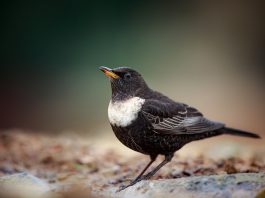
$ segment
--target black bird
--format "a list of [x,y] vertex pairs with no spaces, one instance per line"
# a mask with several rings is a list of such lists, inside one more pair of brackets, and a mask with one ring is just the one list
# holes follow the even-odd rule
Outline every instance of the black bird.
[[[202,115],[197,109],[185,104],[176,102],[164,95],[154,90],[150,89],[140,74],[136,71],[127,67],[120,67],[113,69],[102,66],[98,68],[105,73],[110,78],[112,94],[108,109],[108,115],[111,126],[117,138],[126,146],[137,152],[149,155],[151,160],[139,175],[128,185],[120,188],[122,190],[142,180],[147,179],[154,175],[157,171],[171,160],[175,152],[189,142],[224,134],[228,134],[256,138],[261,138],[257,134],[227,127],[223,123],[209,120]],[[156,159],[159,154],[164,155],[165,159],[160,164],[147,174],[143,175],[147,169]]]

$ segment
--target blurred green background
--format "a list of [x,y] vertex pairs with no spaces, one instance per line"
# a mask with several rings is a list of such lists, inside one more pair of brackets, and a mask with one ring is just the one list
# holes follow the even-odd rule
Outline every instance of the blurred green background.
[[110,87],[107,78],[98,70],[98,66],[104,65],[109,67],[124,66],[131,66],[140,72],[151,87],[164,93],[177,101],[184,102],[196,107],[203,112],[207,117],[224,122],[231,126],[249,130],[262,134],[265,130],[264,50],[264,7],[262,1],[226,1],[220,2],[212,1],[78,1],[22,1],[2,3],[1,9],[2,29],[1,43],[0,104],[0,129],[20,128],[28,130],[57,132],[73,130],[79,132],[100,133],[101,129],[109,129],[107,115],[107,108],[110,97]]

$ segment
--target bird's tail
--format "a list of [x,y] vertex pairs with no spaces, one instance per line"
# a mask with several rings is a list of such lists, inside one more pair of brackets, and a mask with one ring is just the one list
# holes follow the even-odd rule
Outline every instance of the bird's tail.
[[226,127],[222,129],[222,133],[224,134],[228,134],[232,135],[241,136],[253,138],[261,138],[260,136],[254,133],[249,132],[245,131],[244,131],[237,129]]

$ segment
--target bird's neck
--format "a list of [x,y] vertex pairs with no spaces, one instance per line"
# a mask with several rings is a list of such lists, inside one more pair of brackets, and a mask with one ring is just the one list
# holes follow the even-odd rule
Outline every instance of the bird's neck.
[[112,92],[112,98],[111,96],[112,100],[113,101],[120,101],[128,99],[132,97],[131,95],[125,93],[114,91],[116,92]]
[[142,88],[133,92],[125,92],[114,90],[112,92],[112,101],[120,101],[129,99],[133,97],[137,97],[145,99],[145,98],[151,94],[152,94],[153,91],[147,87],[144,89]]

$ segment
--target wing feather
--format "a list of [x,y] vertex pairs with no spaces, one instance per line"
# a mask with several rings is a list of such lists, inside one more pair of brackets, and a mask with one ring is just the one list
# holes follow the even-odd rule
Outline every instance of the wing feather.
[[168,134],[194,134],[201,133],[209,131],[213,131],[224,127],[224,124],[219,122],[211,121],[207,119],[196,109],[187,105],[179,103],[160,103],[162,102],[151,100],[153,101],[147,101],[144,106],[141,112],[148,121],[153,127],[153,131],[157,133]]

